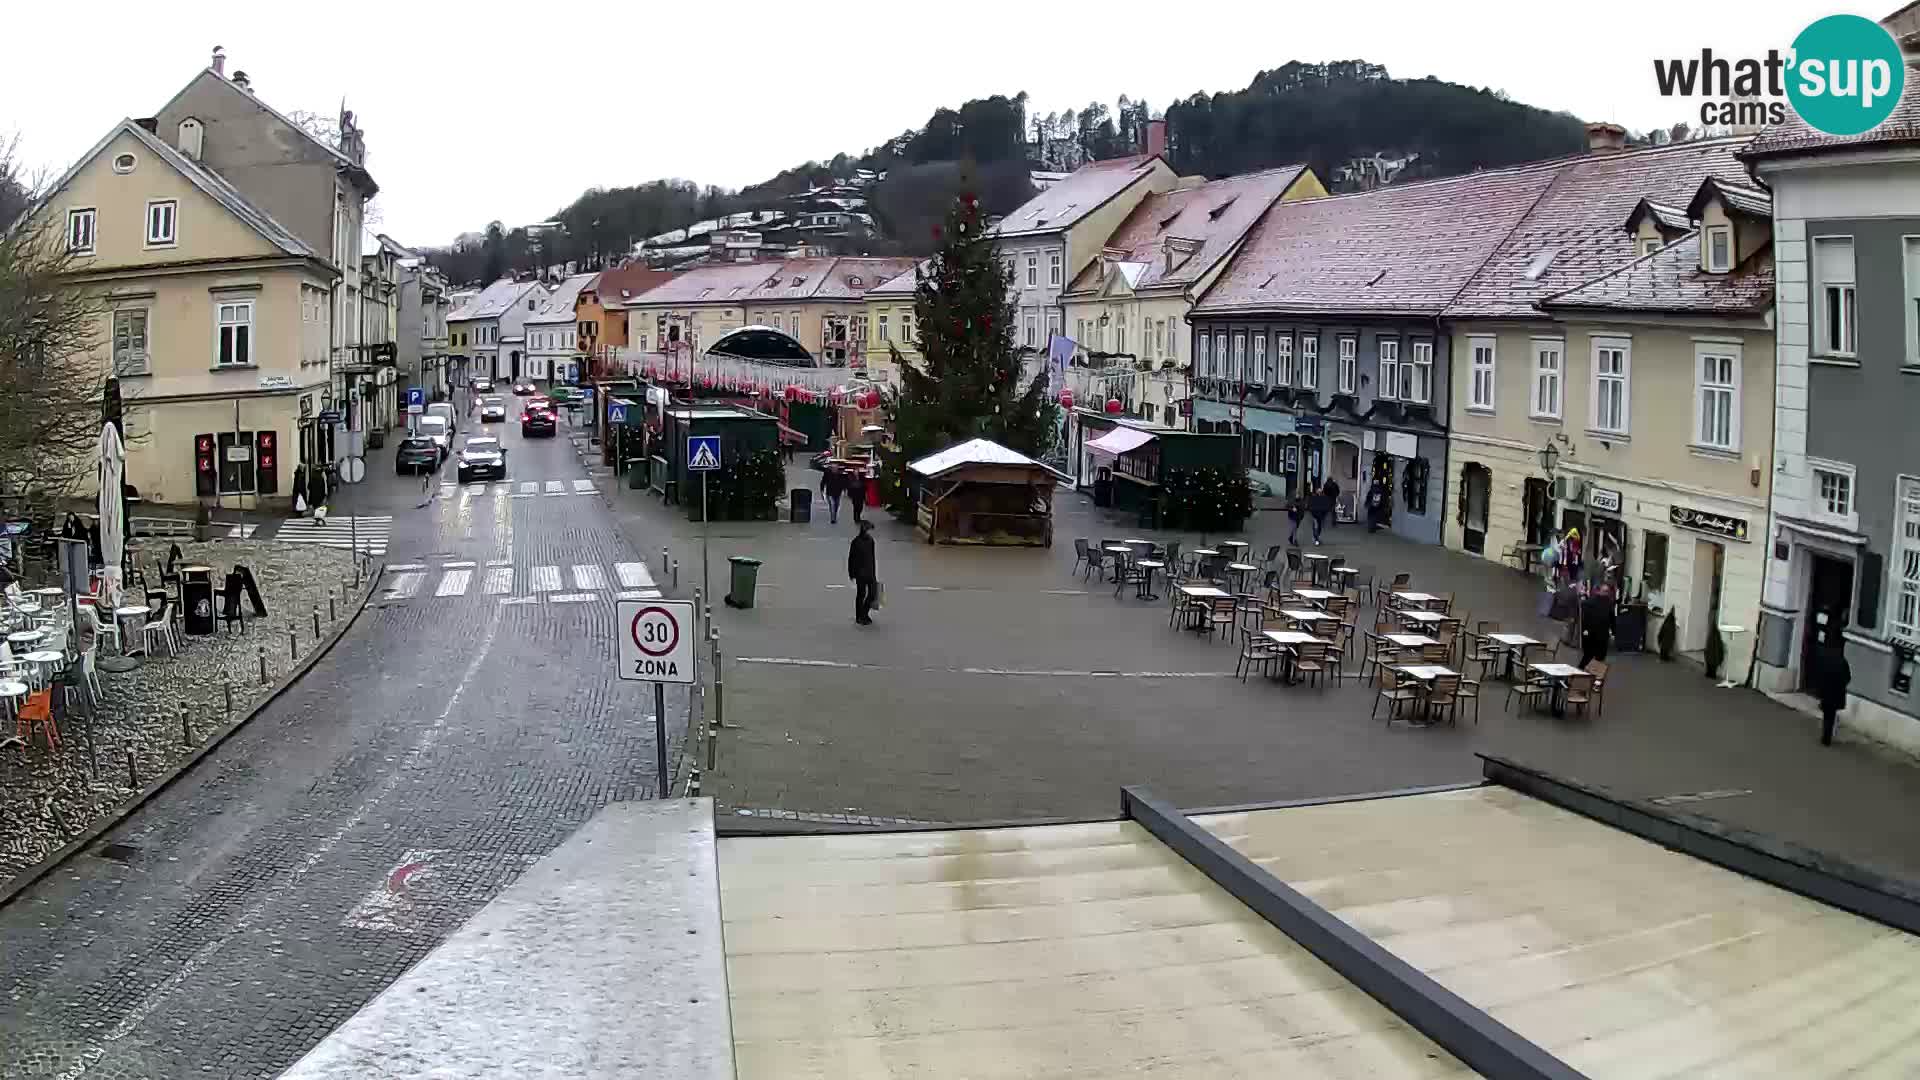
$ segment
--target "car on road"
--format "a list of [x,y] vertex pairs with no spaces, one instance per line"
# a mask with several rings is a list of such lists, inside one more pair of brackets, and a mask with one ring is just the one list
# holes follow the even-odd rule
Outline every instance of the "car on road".
[[458,430],[458,414],[453,404],[446,402],[435,402],[426,406],[425,417],[437,417],[444,419],[449,433]]
[[436,467],[445,460],[450,453],[452,435],[451,426],[443,416],[435,415],[422,415],[415,420],[414,434],[429,440],[435,445],[439,452],[439,460],[435,463]]
[[512,389],[515,394],[522,396],[530,396],[536,394],[536,388],[531,381],[523,380],[513,384]]
[[395,459],[397,475],[436,471],[443,458],[440,448],[430,437],[411,435],[402,439],[398,445]]
[[494,382],[490,377],[480,376],[474,378],[471,383],[471,390],[476,393],[491,393],[494,389]]
[[507,478],[506,453],[498,439],[490,436],[476,436],[468,438],[460,452],[457,473],[458,481],[463,484],[472,479],[503,479]]
[[522,435],[526,437],[555,437],[557,428],[555,417],[549,409],[528,407],[520,416]]
[[506,409],[503,399],[497,396],[490,396],[482,399],[480,406],[480,418],[482,423],[497,422],[504,422],[506,415]]
[[545,396],[537,395],[528,399],[524,405],[522,410],[531,412],[537,410],[545,411],[551,414],[554,407],[551,399]]

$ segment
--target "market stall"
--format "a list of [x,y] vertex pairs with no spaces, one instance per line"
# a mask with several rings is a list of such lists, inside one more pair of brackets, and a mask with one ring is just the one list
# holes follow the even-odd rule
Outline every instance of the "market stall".
[[1051,467],[987,439],[973,439],[908,463],[917,483],[916,524],[929,543],[1022,546],[1050,546],[1052,538],[1052,497],[1058,480],[1070,479]]

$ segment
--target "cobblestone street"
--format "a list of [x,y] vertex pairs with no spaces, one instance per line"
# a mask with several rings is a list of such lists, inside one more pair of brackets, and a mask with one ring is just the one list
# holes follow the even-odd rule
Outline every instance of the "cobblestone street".
[[[574,488],[586,476],[563,439],[524,444],[511,432],[514,481],[537,482],[533,498],[494,497],[487,485],[452,489],[421,509],[419,480],[393,477],[391,457],[372,459],[368,483],[336,500],[334,518],[393,519],[379,537],[389,569],[351,631],[302,678],[189,773],[0,911],[0,1077],[273,1077],[605,803],[654,795],[652,694],[612,678],[612,591],[495,595],[478,587],[483,574],[439,567],[449,561],[531,582],[543,565],[608,576],[638,560],[636,550],[619,542],[598,496]],[[345,552],[314,547],[310,524],[299,521],[255,536],[272,553],[345,562]],[[688,697],[668,694],[670,757],[680,759]],[[245,641],[285,644],[283,608],[262,580],[276,617]],[[395,584],[404,566],[433,566],[432,586],[401,596]],[[202,642],[176,663],[184,666],[215,647]],[[473,582],[457,596],[439,583]],[[203,699],[217,690],[210,682],[190,691]]]

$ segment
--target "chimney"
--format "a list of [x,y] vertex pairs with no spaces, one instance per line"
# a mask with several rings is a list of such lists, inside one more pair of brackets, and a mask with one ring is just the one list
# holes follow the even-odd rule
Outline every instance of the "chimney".
[[1161,119],[1147,121],[1145,125],[1143,152],[1149,156],[1159,156],[1164,155],[1166,148],[1166,121]]
[[232,83],[245,92],[251,93],[251,86],[250,79],[246,72],[242,71],[236,71],[231,79]]
[[1598,154],[1620,152],[1626,148],[1626,128],[1610,122],[1596,122],[1586,125],[1590,153]]
[[225,76],[225,63],[226,59],[223,47],[217,45],[213,48],[210,68],[216,75]]

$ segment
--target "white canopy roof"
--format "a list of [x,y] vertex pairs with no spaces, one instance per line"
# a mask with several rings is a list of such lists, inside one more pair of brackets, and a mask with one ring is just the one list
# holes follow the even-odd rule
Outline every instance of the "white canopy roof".
[[989,440],[977,438],[915,460],[907,465],[910,470],[928,477],[936,477],[961,467],[980,464],[1036,467],[1058,475],[1063,475],[1041,462]]
[[1117,426],[1105,434],[1084,444],[1086,449],[1115,456],[1137,449],[1156,438],[1153,433],[1125,426]]

